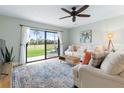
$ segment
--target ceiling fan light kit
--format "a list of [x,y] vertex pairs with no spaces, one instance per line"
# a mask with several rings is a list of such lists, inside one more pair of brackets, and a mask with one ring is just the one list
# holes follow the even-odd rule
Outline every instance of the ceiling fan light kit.
[[90,15],[88,14],[79,14],[88,8],[89,6],[90,5],[85,5],[76,11],[76,7],[72,7],[72,11],[68,11],[67,9],[63,8],[61,8],[63,11],[69,14],[69,16],[67,16],[59,18],[60,19],[69,18],[67,17],[72,17],[72,22],[75,22],[76,20],[76,16],[79,17],[90,17]]

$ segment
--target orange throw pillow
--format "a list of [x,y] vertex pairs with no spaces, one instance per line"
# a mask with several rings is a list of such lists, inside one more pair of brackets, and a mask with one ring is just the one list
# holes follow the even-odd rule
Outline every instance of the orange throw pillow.
[[83,57],[82,64],[89,64],[89,62],[91,58],[91,52],[85,52],[84,59]]

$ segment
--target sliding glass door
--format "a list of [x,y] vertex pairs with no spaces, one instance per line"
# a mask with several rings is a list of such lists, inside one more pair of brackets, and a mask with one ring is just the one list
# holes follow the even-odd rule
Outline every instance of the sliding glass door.
[[43,31],[30,30],[30,34],[29,41],[27,47],[27,62],[38,60],[45,59],[45,32]]
[[58,36],[56,32],[46,32],[46,58],[49,58],[58,56]]
[[57,32],[50,32],[42,30],[38,30],[32,29],[31,28],[29,38],[29,42],[27,44],[26,51],[27,49],[26,53],[27,57],[27,62],[29,62],[41,60],[54,57],[57,57],[59,53],[59,46],[58,48],[59,44],[58,36]]

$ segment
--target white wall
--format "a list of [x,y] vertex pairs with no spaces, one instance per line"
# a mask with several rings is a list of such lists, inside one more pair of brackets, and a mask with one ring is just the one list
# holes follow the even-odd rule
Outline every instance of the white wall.
[[93,32],[93,37],[92,41],[93,40],[92,44],[95,45],[101,44],[103,45],[107,45],[108,43],[108,39],[106,38],[106,34],[109,32],[113,32],[114,34],[113,43],[114,41],[115,48],[123,47],[124,49],[124,16],[117,16],[119,17],[110,18],[112,19],[107,19],[102,21],[96,22],[82,26],[72,29],[69,32],[69,37],[70,35],[69,40],[71,41],[69,41],[70,43],[68,44],[78,44],[76,43],[80,44],[80,33],[81,31],[90,30],[90,28]]
[[15,56],[15,61],[19,62],[18,61],[19,57],[20,41],[20,28],[21,30],[20,24],[32,26],[42,28],[51,29],[64,31],[63,34],[63,39],[64,49],[67,48],[68,42],[67,37],[68,39],[68,33],[67,29],[62,28],[53,26],[51,25],[43,24],[30,21],[20,19],[4,16],[0,16],[0,38],[6,40],[6,43],[8,47],[9,47],[13,46],[14,48],[14,53],[13,53]]

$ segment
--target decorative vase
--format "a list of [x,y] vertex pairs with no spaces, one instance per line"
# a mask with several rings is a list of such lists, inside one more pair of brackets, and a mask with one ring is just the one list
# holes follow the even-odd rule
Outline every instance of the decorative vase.
[[2,73],[3,75],[7,75],[11,72],[9,71],[12,66],[12,63],[4,63],[2,67]]

